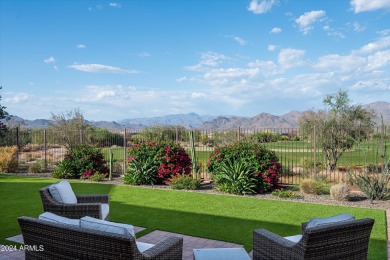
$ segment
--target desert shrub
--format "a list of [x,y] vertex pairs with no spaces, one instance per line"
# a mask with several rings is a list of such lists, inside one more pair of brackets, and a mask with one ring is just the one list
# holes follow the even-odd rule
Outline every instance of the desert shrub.
[[220,148],[216,148],[210,155],[207,165],[207,169],[215,179],[222,168],[226,168],[226,165],[232,164],[232,162],[238,161],[245,165],[245,169],[249,169],[256,180],[255,182],[256,186],[253,191],[260,193],[274,190],[278,187],[278,183],[281,167],[275,152],[267,149],[259,144],[244,142],[238,142],[231,145]]
[[272,192],[272,195],[280,198],[296,198],[300,197],[292,190],[288,189],[277,189]]
[[3,147],[0,147],[0,172],[17,172],[19,166],[18,161],[18,150],[17,146],[7,146]]
[[266,130],[266,131],[255,133],[250,136],[250,140],[254,142],[262,143],[275,142],[282,140],[282,135],[280,134],[269,131]]
[[198,178],[195,179],[191,177],[193,176],[183,174],[179,174],[169,179],[168,185],[173,189],[178,189],[178,190],[182,189],[189,190],[196,190],[200,189],[201,185],[201,180]]
[[[382,173],[378,172],[370,172],[366,171],[362,173],[358,173],[350,171],[348,175],[350,182],[357,187],[370,199],[371,203],[375,200],[385,200],[390,198],[390,158],[384,166],[384,169]],[[377,170],[380,171],[380,169]]]
[[44,160],[39,160],[35,162],[29,166],[28,171],[30,173],[39,173],[43,172],[46,168],[46,166]]
[[301,181],[300,186],[301,191],[306,194],[315,194],[317,195],[322,194],[324,193],[325,185],[323,181],[316,179],[305,179]]
[[348,185],[346,184],[338,184],[331,186],[330,191],[331,198],[338,201],[349,200],[350,194],[350,189]]
[[220,166],[216,170],[213,174],[215,181],[215,186],[220,190],[224,192],[236,194],[249,194],[256,193],[256,188],[257,180],[255,176],[254,171],[249,165],[240,160],[222,162]]
[[67,160],[64,160],[56,163],[56,168],[53,170],[52,175],[53,178],[62,179],[69,179],[74,178],[73,169],[73,164],[71,161]]
[[[178,145],[173,143],[166,143],[162,142],[158,143],[148,142],[142,142],[131,147],[128,152],[129,155],[127,172],[126,175],[135,175],[133,176],[125,176],[128,182],[135,182],[132,184],[161,184],[165,182],[169,179],[179,174],[190,174],[192,164],[190,158],[184,149]],[[139,176],[146,173],[146,177]],[[143,164],[147,164],[147,166],[143,166]]]
[[[307,171],[313,171],[314,169],[314,161],[310,159],[304,158],[302,158],[301,161],[301,166]],[[317,161],[316,164],[316,171],[320,171],[324,169],[325,169],[325,167],[323,162]]]
[[103,181],[106,178],[107,174],[103,173],[96,172],[88,178],[89,180],[97,182]]
[[[91,146],[85,145],[78,145],[70,148],[65,155],[63,162],[57,165],[57,168],[60,167],[59,172],[61,173],[60,176],[66,176],[66,178],[80,178],[84,173],[84,177],[92,175],[94,172],[98,172],[106,174],[109,172],[106,162],[100,149]],[[63,167],[63,169],[60,168]]]

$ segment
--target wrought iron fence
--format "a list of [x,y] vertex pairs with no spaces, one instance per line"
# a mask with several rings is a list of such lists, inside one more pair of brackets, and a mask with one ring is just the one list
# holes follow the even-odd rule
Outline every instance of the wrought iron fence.
[[[215,148],[228,145],[238,141],[243,141],[258,143],[275,152],[282,166],[281,183],[286,184],[297,184],[302,178],[311,177],[322,177],[334,182],[346,181],[347,171],[378,167],[383,167],[386,152],[390,147],[389,143],[390,137],[389,133],[390,127],[378,127],[369,131],[363,131],[361,136],[355,136],[356,140],[340,156],[334,169],[329,168],[329,156],[325,151],[321,133],[317,132],[315,128],[308,131],[291,128],[234,129],[226,130],[192,130],[195,147],[197,169],[201,177],[206,179],[210,178],[207,168],[208,158]],[[127,158],[127,149],[137,143],[145,141],[159,142],[163,141],[176,142],[190,153],[190,145],[189,130],[182,127],[155,127],[140,131],[126,129],[114,131],[101,130],[77,131],[67,133],[44,130],[11,129],[1,134],[0,146],[9,146],[14,145],[18,146],[19,172],[27,172],[33,163],[42,163],[48,172],[52,171],[58,162],[63,159],[69,146],[82,143],[96,146],[101,149],[107,161],[112,153],[113,172],[121,174],[125,173]]]

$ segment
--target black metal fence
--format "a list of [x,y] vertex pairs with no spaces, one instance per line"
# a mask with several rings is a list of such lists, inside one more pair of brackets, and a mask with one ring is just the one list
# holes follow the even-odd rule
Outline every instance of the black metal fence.
[[[207,170],[207,164],[208,158],[215,148],[228,145],[238,141],[244,141],[260,143],[277,154],[282,167],[281,183],[288,184],[297,184],[304,177],[322,177],[334,182],[346,181],[347,170],[364,170],[373,168],[377,169],[382,167],[385,162],[386,152],[389,148],[389,133],[390,127],[378,128],[363,132],[361,136],[355,137],[352,144],[343,153],[341,148],[335,152],[342,153],[334,168],[329,167],[329,158],[330,154],[325,151],[323,137],[314,128],[306,131],[290,128],[235,129],[225,130],[192,130],[195,146],[196,160],[200,175],[207,180],[210,176]],[[176,142],[189,152],[190,148],[189,130],[181,127],[155,127],[139,131],[126,129],[114,131],[99,129],[85,131],[61,132],[56,132],[48,130],[31,130],[15,128],[1,134],[0,146],[9,146],[16,145],[18,149],[19,172],[29,172],[33,165],[39,163],[44,166],[46,172],[51,172],[55,167],[57,162],[63,160],[68,147],[75,144],[85,143],[101,148],[107,162],[112,154],[113,172],[121,174],[125,173],[127,158],[127,149],[137,143],[144,141],[165,141]],[[342,142],[344,138],[338,138],[336,142]],[[335,143],[330,145],[339,145]]]

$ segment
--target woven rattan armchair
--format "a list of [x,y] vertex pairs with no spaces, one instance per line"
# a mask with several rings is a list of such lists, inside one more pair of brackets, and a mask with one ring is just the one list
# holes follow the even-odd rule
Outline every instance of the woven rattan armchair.
[[50,260],[57,259],[91,260],[102,259],[135,259],[139,260],[146,259],[175,260],[182,260],[183,238],[175,237],[169,237],[157,244],[141,253],[138,249],[135,238],[130,235],[122,235],[93,230],[70,225],[51,222],[28,217],[19,217],[18,220],[21,228],[25,246],[32,250],[25,250],[25,256],[26,260],[33,259],[46,259]]
[[302,238],[296,243],[263,229],[255,230],[253,234],[253,260],[268,259],[266,260],[293,259],[308,259],[323,260],[327,259],[331,260],[338,259],[367,259],[368,247],[370,235],[374,221],[374,219],[363,219],[348,221],[338,222],[330,224],[316,226],[311,228],[306,228],[307,222],[302,223]]
[[[85,216],[88,216],[100,219],[102,219],[102,209],[101,204],[109,204],[109,196],[106,194],[95,194],[81,195],[75,194],[77,199],[77,204],[70,204],[60,203],[53,199],[51,195],[49,189],[49,185],[39,190],[41,198],[43,205],[44,212],[51,212],[58,215],[63,216],[68,218],[79,219]],[[103,220],[109,220],[109,214]]]

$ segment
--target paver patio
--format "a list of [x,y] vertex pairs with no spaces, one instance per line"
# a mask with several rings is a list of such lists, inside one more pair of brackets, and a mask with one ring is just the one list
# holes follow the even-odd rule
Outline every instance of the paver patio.
[[[168,237],[172,236],[183,237],[183,260],[193,260],[193,248],[235,248],[242,247],[242,245],[221,241],[196,237],[189,236],[158,230],[156,230],[148,234],[137,239],[137,241],[147,243],[156,244],[161,241]],[[0,251],[0,260],[24,260],[25,256],[23,251],[17,250],[19,251]],[[11,241],[23,244],[23,238],[21,234],[16,236],[6,239]],[[145,228],[135,227],[135,232],[137,233]]]

